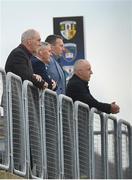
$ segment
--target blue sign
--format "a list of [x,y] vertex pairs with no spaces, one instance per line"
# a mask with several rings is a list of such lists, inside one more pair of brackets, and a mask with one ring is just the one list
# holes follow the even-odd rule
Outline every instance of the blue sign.
[[63,37],[65,50],[62,58],[61,59],[61,63],[64,70],[66,74],[67,80],[72,76],[73,70],[73,66],[76,60],[79,59],[84,59],[84,39],[83,22],[83,17],[81,16],[77,16],[75,17],[55,17],[53,18],[54,34],[60,35]]

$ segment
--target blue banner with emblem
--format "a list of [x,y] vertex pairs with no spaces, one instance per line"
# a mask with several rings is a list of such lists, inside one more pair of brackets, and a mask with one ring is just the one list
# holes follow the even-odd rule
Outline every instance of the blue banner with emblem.
[[54,17],[53,20],[53,24],[54,34],[60,35],[62,36],[64,40],[64,44],[65,50],[61,59],[61,63],[66,75],[67,79],[68,80],[71,76],[73,73],[73,66],[76,60],[79,59],[83,59],[85,58],[84,51],[84,38],[83,21],[83,16],[78,16],[74,17]]

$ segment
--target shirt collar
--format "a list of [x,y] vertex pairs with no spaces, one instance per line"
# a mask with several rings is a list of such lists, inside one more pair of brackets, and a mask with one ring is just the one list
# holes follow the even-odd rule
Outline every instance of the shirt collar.
[[52,54],[52,56],[54,59],[58,61],[60,58],[61,57],[54,54]]

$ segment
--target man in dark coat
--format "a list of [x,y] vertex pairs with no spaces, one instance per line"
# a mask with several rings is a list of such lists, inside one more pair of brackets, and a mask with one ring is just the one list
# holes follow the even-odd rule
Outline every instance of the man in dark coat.
[[41,46],[37,49],[37,52],[33,55],[35,56],[32,56],[31,60],[34,73],[35,73],[41,76],[43,79],[44,80],[48,83],[48,88],[52,90],[56,90],[57,86],[55,81],[52,79],[51,79],[49,74],[47,70],[47,64],[51,63],[50,62],[51,52],[51,45],[49,43],[45,42],[41,42]]
[[37,49],[40,45],[40,41],[41,41],[40,35],[37,31],[33,29],[29,29],[22,34],[21,39],[21,44],[13,50],[12,51],[9,55],[6,62],[5,67],[5,71],[7,72],[11,72],[21,77],[22,81],[27,80],[31,81],[36,86],[41,89],[44,89],[47,85],[40,75],[34,74],[33,71],[31,61],[31,59],[30,59],[33,53],[35,53]]
[[81,60],[76,61],[75,65],[74,66],[74,73],[72,77],[69,81],[67,85],[66,94],[68,96],[72,98],[73,100],[74,101],[79,100],[77,101],[81,101],[89,105],[90,108],[94,107],[98,110],[103,112],[116,114],[117,113],[118,113],[120,109],[118,105],[117,106],[115,102],[110,103],[112,104],[104,103],[100,102],[93,97],[90,92],[89,88],[88,83],[90,79],[91,74],[93,74],[90,63],[86,60],[81,59]]

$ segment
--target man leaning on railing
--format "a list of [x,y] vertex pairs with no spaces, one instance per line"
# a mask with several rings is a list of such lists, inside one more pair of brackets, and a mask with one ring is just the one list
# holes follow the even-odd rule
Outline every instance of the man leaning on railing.
[[74,101],[79,100],[77,101],[81,101],[89,105],[90,108],[94,107],[100,111],[105,112],[109,114],[110,113],[115,114],[119,112],[120,111],[120,107],[114,102],[111,103],[111,104],[100,102],[93,97],[90,92],[88,83],[90,80],[91,75],[93,74],[90,63],[86,60],[82,59],[75,61],[74,69],[74,73],[70,80],[69,81],[67,85],[66,94],[68,96],[72,98],[73,100]]

